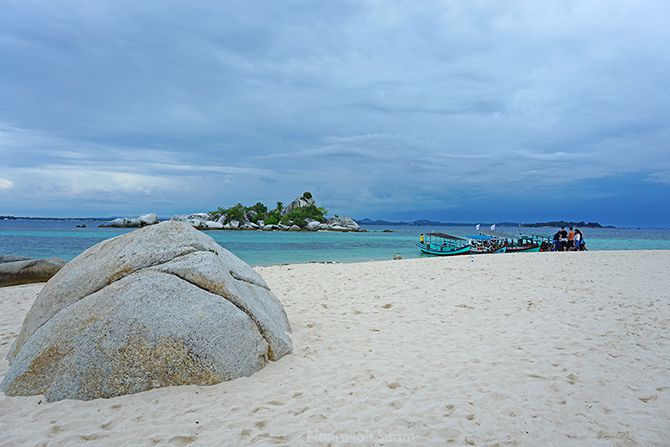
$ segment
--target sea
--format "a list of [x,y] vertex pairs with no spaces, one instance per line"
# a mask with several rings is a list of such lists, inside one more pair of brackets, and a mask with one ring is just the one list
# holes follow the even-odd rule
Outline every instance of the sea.
[[[363,226],[368,232],[354,233],[318,232],[211,231],[204,232],[250,265],[260,266],[295,263],[322,262],[354,262],[391,259],[397,255],[406,258],[426,257],[431,255],[421,254],[416,245],[419,233],[440,232],[461,236],[477,233],[474,227],[454,226]],[[56,257],[70,260],[88,248],[103,240],[133,231],[129,229],[99,228],[99,224],[106,223],[98,220],[39,220],[18,219],[14,220],[0,220],[0,255],[14,255],[43,258]],[[670,229],[612,228],[582,228],[588,250],[670,250]],[[495,230],[507,234],[532,234],[551,236],[556,232],[557,228],[533,228],[499,227]],[[76,225],[87,225],[78,229]]]

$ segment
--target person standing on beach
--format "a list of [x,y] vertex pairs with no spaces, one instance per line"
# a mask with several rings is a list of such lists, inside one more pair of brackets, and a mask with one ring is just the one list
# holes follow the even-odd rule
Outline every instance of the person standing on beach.
[[567,251],[573,251],[574,249],[574,239],[575,233],[572,226],[569,227],[570,231],[568,234],[567,249]]
[[581,232],[579,229],[575,229],[574,234],[574,249],[575,251],[579,251],[582,237],[582,233]]
[[552,251],[559,251],[560,247],[560,231],[557,231],[553,237],[553,244]]
[[564,227],[561,227],[560,231],[559,232],[560,238],[559,251],[565,251],[567,247],[568,235],[568,234]]

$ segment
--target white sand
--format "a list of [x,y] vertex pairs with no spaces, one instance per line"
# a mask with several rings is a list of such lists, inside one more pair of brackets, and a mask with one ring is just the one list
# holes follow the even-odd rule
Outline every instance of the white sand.
[[[540,253],[326,265],[317,264],[269,267],[258,269],[285,305],[294,330],[294,353],[253,376],[210,387],[187,386],[163,389],[106,400],[45,403],[40,397],[10,398],[0,395],[0,446],[39,445],[130,445],[271,445],[448,445],[670,445],[670,252],[637,252]],[[0,377],[8,370],[5,355],[41,285],[0,289]]]

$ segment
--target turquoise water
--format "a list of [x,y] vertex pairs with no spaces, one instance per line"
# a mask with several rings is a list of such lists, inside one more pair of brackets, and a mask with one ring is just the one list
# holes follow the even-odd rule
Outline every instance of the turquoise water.
[[[439,231],[457,235],[474,234],[474,228],[464,227],[388,227],[394,231],[388,234],[381,231],[386,227],[368,226],[366,233],[223,231],[210,231],[206,233],[245,261],[253,265],[270,265],[286,263],[325,262],[329,261],[346,262],[390,259],[397,254],[405,258],[423,257],[415,246],[418,234],[422,232]],[[100,221],[53,221],[9,220],[0,222],[0,254],[10,254],[33,257],[59,257],[70,260],[89,247],[105,239],[132,231],[127,229],[98,228]],[[670,229],[584,229],[588,250],[636,250],[659,249],[670,250]],[[525,229],[532,233],[550,236],[555,232],[554,228]],[[502,233],[517,234],[520,229],[499,227]],[[75,228],[75,224],[86,224],[87,228]]]

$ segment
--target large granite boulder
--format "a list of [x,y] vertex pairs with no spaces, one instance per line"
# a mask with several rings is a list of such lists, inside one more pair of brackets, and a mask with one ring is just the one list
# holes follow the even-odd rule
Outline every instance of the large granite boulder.
[[68,398],[85,400],[139,392],[153,388],[186,384],[208,385],[248,375],[291,352],[290,326],[281,304],[258,273],[206,235],[181,222],[168,221],[101,242],[87,250],[70,262],[44,286],[28,314],[8,356],[10,367],[0,387],[7,395],[27,395],[44,394],[48,402]]
[[305,219],[306,224],[305,229],[306,229],[310,231],[314,231],[318,230],[321,224],[322,223],[318,221],[310,218],[306,218],[308,219]]
[[224,224],[217,221],[207,221],[205,224],[207,229],[210,230],[219,230],[224,228]]
[[139,221],[142,226],[150,225],[154,225],[158,223],[159,221],[158,216],[154,213],[149,213],[144,215],[143,215],[138,218]]
[[329,227],[330,230],[337,231],[356,231],[361,230],[359,226],[352,218],[344,216],[345,217],[335,216],[336,217],[329,218],[326,223]]
[[213,221],[213,216],[208,213],[191,213],[193,214],[179,215],[175,215],[171,217],[171,220],[180,222],[184,222],[189,224],[193,227],[199,229],[207,229],[207,221]]
[[58,258],[40,259],[33,259],[25,257],[15,256],[0,256],[0,287],[42,282],[46,282],[58,272],[66,262],[62,259]]
[[312,205],[315,205],[316,203],[311,193],[306,192],[299,197],[293,200],[287,207],[282,210],[282,215],[284,215],[294,210],[294,209]]
[[119,228],[131,228],[140,227],[141,224],[138,218],[116,218],[111,221],[109,225],[110,227]]
[[136,218],[118,218],[114,219],[107,225],[100,225],[105,226],[117,228],[133,228],[157,224],[159,221],[157,215],[154,213],[150,213],[143,215]]

